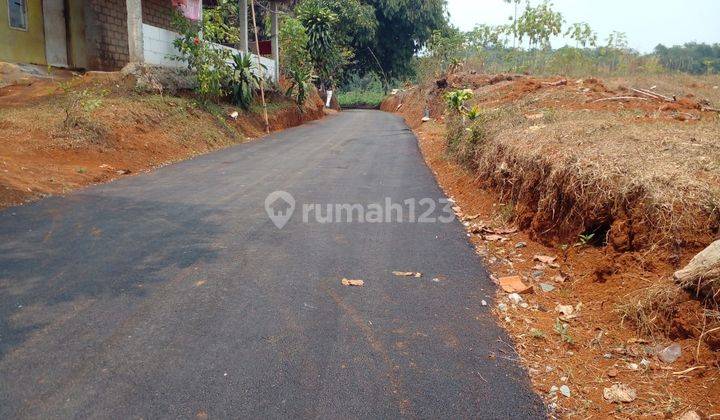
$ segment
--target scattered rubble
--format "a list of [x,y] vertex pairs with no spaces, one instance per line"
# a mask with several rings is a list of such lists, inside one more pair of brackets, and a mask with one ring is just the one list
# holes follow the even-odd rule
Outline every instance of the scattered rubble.
[[508,298],[510,302],[516,305],[519,305],[522,301],[523,303],[523,298],[518,294],[516,293],[512,293],[508,295]]
[[557,257],[546,256],[542,255],[536,255],[535,254],[534,259],[541,262],[545,264],[551,264],[555,262],[557,258]]
[[614,403],[629,403],[634,401],[637,397],[637,393],[635,389],[631,388],[626,385],[622,384],[615,384],[608,388],[604,388],[603,393],[603,398],[608,401]]
[[667,364],[673,363],[681,356],[682,350],[681,345],[674,343],[662,349],[662,350],[657,353],[658,358],[663,362]]
[[520,276],[509,276],[498,279],[498,282],[501,288],[508,293],[517,293],[521,294],[532,293],[533,287],[525,284]]
[[702,420],[703,417],[695,411],[688,411],[678,418],[678,420]]
[[561,385],[559,389],[562,395],[569,398],[571,395],[571,393],[570,388],[566,385]]
[[422,277],[422,273],[418,272],[407,272],[397,271],[393,271],[392,274],[399,277],[413,277],[418,278]]
[[350,279],[344,278],[340,281],[343,286],[362,287],[364,286],[364,281],[359,279]]
[[540,287],[543,292],[551,292],[555,290],[555,286],[551,285],[553,284],[543,283],[539,283]]

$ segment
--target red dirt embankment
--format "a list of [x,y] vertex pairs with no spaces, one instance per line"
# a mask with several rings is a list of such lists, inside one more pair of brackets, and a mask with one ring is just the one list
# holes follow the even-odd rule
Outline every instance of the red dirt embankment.
[[[501,323],[514,336],[520,360],[528,367],[533,384],[549,405],[552,417],[653,417],[678,416],[692,409],[710,415],[720,412],[720,354],[720,333],[703,334],[719,324],[718,314],[672,284],[671,274],[717,236],[717,214],[704,205],[718,194],[720,171],[712,163],[716,148],[718,118],[715,112],[700,110],[708,105],[690,96],[671,102],[632,92],[629,81],[610,89],[600,80],[541,79],[524,76],[461,74],[448,77],[446,88],[433,85],[412,88],[388,98],[382,105],[384,111],[400,113],[417,134],[424,157],[448,196],[453,198],[471,239],[498,284],[514,276],[532,291],[515,297],[499,290],[496,313]],[[449,90],[471,88],[475,97],[467,106],[478,105],[481,111],[477,121],[462,123],[446,112],[442,95]],[[619,383],[637,391],[632,403],[611,402],[603,393]],[[676,361],[664,360],[663,348],[678,343],[682,353]],[[643,199],[633,202],[629,184],[641,188]],[[424,108],[430,109],[431,121],[422,123]],[[666,79],[644,85],[673,86]],[[647,218],[679,211],[668,219]],[[716,83],[702,87],[713,93]],[[675,200],[666,213],[666,199]]]
[[[256,138],[265,135],[261,104],[255,103],[249,112],[227,105],[201,106],[187,96],[138,93],[120,73],[96,74],[77,77],[63,75],[55,80],[23,79],[23,83],[0,88],[0,208],[20,204],[53,194],[60,194],[86,185],[108,181]],[[268,95],[269,122],[271,131],[281,130],[324,116],[322,101],[314,90],[302,110],[282,95],[273,92]]]

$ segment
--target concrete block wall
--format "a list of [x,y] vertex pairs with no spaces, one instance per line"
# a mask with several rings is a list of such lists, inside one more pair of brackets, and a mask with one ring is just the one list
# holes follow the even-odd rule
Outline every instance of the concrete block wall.
[[142,9],[143,23],[156,27],[169,30],[172,29],[171,23],[172,9],[172,0],[142,0]]
[[127,16],[127,9],[125,0],[86,0],[85,6],[87,64],[89,68],[101,70],[116,70],[121,68],[129,62]]
[[[168,57],[179,55],[172,42],[180,35],[166,29],[160,28],[144,23],[143,26],[143,37],[144,57],[147,64],[164,66],[169,67],[186,67],[187,63],[183,61],[172,60]],[[259,61],[267,68],[263,72],[254,65],[253,72],[263,77],[275,80],[275,61],[261,56]],[[229,50],[236,55],[239,51],[233,48],[220,45],[215,47]],[[253,64],[255,64],[256,57],[253,57]]]
[[[86,0],[84,6],[87,59],[87,68],[99,70],[117,70],[126,65],[129,61],[127,14],[126,0]],[[143,23],[168,30],[171,26],[171,17],[172,5],[171,0],[142,0],[142,7]]]
[[145,23],[143,25],[143,42],[145,63],[169,67],[187,67],[187,63],[183,61],[172,60],[170,57],[179,56],[179,52],[174,48],[173,41],[180,36],[177,33]]

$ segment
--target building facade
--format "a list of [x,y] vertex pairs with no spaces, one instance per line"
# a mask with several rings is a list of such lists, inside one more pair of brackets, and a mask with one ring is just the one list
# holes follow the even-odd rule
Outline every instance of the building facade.
[[[171,18],[173,9],[178,8],[187,16],[197,18],[202,12],[202,0],[0,0],[5,3],[0,9],[0,61],[93,70],[116,71],[131,62],[142,62],[153,65],[180,66],[185,64],[168,58],[176,54],[172,42],[178,35],[171,30]],[[271,2],[272,14],[272,53],[270,58],[261,57],[262,64],[267,68],[268,76],[276,80],[278,76],[277,13],[278,2]],[[249,51],[248,40],[246,35],[241,41],[240,50]],[[240,32],[247,34],[247,12]],[[240,4],[247,10],[247,0],[239,0]]]

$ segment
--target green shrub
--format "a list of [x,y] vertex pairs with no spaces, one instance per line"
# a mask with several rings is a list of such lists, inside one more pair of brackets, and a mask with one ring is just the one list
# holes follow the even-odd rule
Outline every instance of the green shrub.
[[448,108],[458,113],[462,113],[466,102],[473,98],[473,91],[470,89],[461,89],[463,90],[458,90],[447,92],[444,96],[445,101]]
[[281,63],[285,72],[293,70],[299,71],[312,70],[312,61],[308,47],[308,36],[307,31],[300,20],[290,16],[286,16],[283,20],[279,33],[281,56]]
[[202,21],[198,22],[191,21],[175,10],[172,19],[172,25],[175,30],[180,33],[180,37],[174,40],[173,44],[181,55],[169,57],[179,61],[186,61],[190,70],[194,71],[197,81],[196,92],[202,100],[215,100],[227,94],[226,87],[232,76],[232,68],[227,64],[232,58],[232,50],[213,45],[213,38],[208,37],[211,33],[214,37],[223,37],[224,25],[218,25],[212,18],[213,14],[204,15]]
[[231,93],[231,98],[233,103],[245,110],[249,109],[256,91],[259,87],[260,83],[260,77],[253,72],[253,67],[252,56],[249,54],[238,53],[233,56],[233,69],[229,85]]
[[338,95],[338,100],[341,107],[353,107],[357,106],[370,107],[379,107],[385,96],[382,91],[350,91],[348,92],[340,92]]
[[295,68],[291,68],[286,71],[289,78],[290,85],[286,92],[286,96],[292,96],[294,92],[296,103],[300,106],[306,102],[309,90],[311,88],[311,84],[314,77],[311,68],[305,67],[299,67]]

